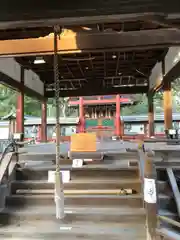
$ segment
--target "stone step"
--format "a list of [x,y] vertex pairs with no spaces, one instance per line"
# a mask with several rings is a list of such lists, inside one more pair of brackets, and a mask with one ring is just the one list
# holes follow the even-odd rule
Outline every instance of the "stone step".
[[[31,161],[40,162],[38,161],[50,162],[56,159],[56,157],[55,153],[51,152],[53,153],[46,153],[30,152],[25,152],[27,153],[20,154],[19,159],[20,162],[27,161]],[[63,157],[67,159],[68,155],[69,154],[63,154]],[[65,159],[61,159],[63,164],[63,160]]]
[[[82,206],[80,205],[93,206],[91,207],[98,206],[118,206],[131,207],[135,207],[133,208],[139,207],[141,208],[143,204],[142,197],[140,194],[135,194],[131,195],[66,195],[65,198],[65,204],[66,206],[73,205]],[[29,194],[31,195],[13,195],[6,197],[6,206],[14,206],[41,205],[46,205],[53,204],[54,206],[54,196],[53,194],[47,195],[49,194],[39,195],[33,195]]]
[[[64,202],[66,206],[73,205],[82,206],[80,205],[93,206],[91,207],[98,206],[116,206],[133,207],[135,208],[140,207],[140,209],[143,205],[143,200],[141,194],[123,195],[116,195],[118,194],[111,195],[92,195],[88,194],[86,195],[67,195],[65,196],[65,200]],[[52,194],[44,194],[34,195],[29,194],[25,195],[11,195],[6,197],[6,206],[24,206],[31,205],[29,206],[36,205],[45,205],[54,204],[54,195]],[[159,199],[159,205],[160,205],[162,209],[167,209],[168,206],[171,199],[171,197],[167,195],[161,194],[158,195]]]
[[[99,207],[92,208],[90,207],[82,207],[72,206],[70,207],[65,207],[64,211],[66,216],[65,219],[68,222],[81,222],[85,221],[94,222],[116,222],[120,223],[133,222],[140,222],[145,219],[145,209],[143,208],[117,207],[119,208],[111,207],[105,207],[107,208]],[[55,219],[55,203],[54,206],[51,205],[43,207],[44,206],[35,206],[23,208],[8,208],[3,210],[0,214],[0,224],[6,225],[9,224],[17,223],[20,221],[47,221]],[[173,213],[166,210],[160,210],[159,215],[168,217],[174,219],[178,216]]]
[[20,239],[23,237],[25,239],[29,238],[34,239],[53,239],[51,238],[60,239],[98,239],[103,238],[112,240],[116,240],[133,239],[138,240],[145,239],[145,222],[137,223],[128,223],[124,224],[114,223],[104,223],[100,222],[99,224],[91,222],[67,223],[63,223],[63,221],[43,221],[39,222],[37,221],[31,222],[25,221],[15,225],[11,225],[11,227],[1,227],[0,238],[4,237],[4,239],[12,237]]
[[[85,179],[76,180],[76,179],[64,184],[64,189],[67,190],[79,190],[92,189],[96,190],[113,189],[118,189],[116,190],[125,189],[132,189],[137,192],[141,192],[140,180],[138,179],[124,179],[120,180],[119,178],[115,179],[110,179],[104,178],[95,180],[91,178],[83,178]],[[50,183],[47,181],[15,181],[11,183],[11,193],[14,194],[19,190],[37,190],[42,189],[40,190],[47,189],[54,189],[54,183]],[[163,183],[159,185],[164,189],[164,185]]]
[[[76,169],[71,167],[67,169],[72,171],[71,172],[71,179],[90,178],[94,179],[96,178],[100,179],[101,178],[105,178],[114,179],[112,178],[126,179],[131,178],[129,179],[136,178],[137,180],[138,173],[138,169],[136,168],[127,168],[129,167],[124,168],[120,168],[109,166],[110,167],[105,166],[99,167],[102,165],[96,165],[92,167],[88,166],[85,166],[81,168]],[[46,167],[26,168],[18,170],[17,169],[16,178],[18,180],[48,180],[48,171],[51,170],[55,170],[55,166],[54,168],[48,166]],[[63,170],[67,170],[66,168],[60,168]]]
[[[155,163],[156,169],[161,170],[161,169],[165,169],[169,167],[170,167],[174,169],[178,169],[179,171],[180,167],[180,162],[178,161],[179,159],[176,161],[171,161],[173,160],[169,161],[171,160],[167,161],[156,161]],[[138,167],[139,165],[138,161],[129,161],[129,163],[128,163],[130,167]]]
[[[84,239],[89,240],[98,240],[102,237],[105,240],[124,240],[126,237],[126,239],[143,240],[145,239],[145,235],[136,235],[135,237],[131,235],[127,235],[127,233],[123,236],[121,235],[120,237],[116,236],[110,236],[102,235],[101,233],[100,237],[98,234],[97,236],[91,235],[78,234],[73,236],[71,234],[70,238],[68,235],[63,235],[63,239],[66,240],[80,240],[84,238]],[[5,240],[25,240],[23,239],[30,240],[48,240],[53,238],[55,240],[60,240],[58,232],[57,234],[52,234],[54,235],[48,234],[34,234],[33,236],[29,236],[29,233],[28,236],[24,234],[20,236],[16,237],[10,237],[9,238],[10,234],[5,234],[5,236],[0,237],[0,239]],[[174,240],[180,240],[178,239],[171,239]],[[158,239],[156,240],[160,240],[162,239]],[[125,231],[127,231],[126,229]]]
[[168,192],[169,188],[168,183],[165,181],[158,180],[157,183],[158,194],[159,193],[166,194]]
[[95,161],[102,161],[104,158],[104,154],[100,152],[70,152],[70,157],[73,159],[93,159]]
[[[128,207],[126,208],[118,207],[120,208],[110,207],[97,207],[93,208],[80,206],[82,207],[65,207],[65,215],[66,213],[65,221],[73,223],[81,222],[85,221],[94,222],[100,223],[98,222],[117,222],[121,223],[130,222],[142,222],[145,217],[145,210],[142,208],[132,208]],[[8,208],[2,211],[0,215],[1,216],[0,221],[1,224],[5,224],[16,223],[19,221],[42,221],[55,220],[55,213],[56,209],[54,203],[54,206],[50,205],[44,206],[38,206],[40,207],[35,206],[23,208]]]
[[[40,161],[44,161],[48,162],[55,161],[56,157],[56,154],[54,153],[42,153],[31,152],[27,153],[24,153],[20,155],[19,159],[21,162],[24,161],[36,161],[34,162]],[[82,159],[92,159],[95,161],[102,161],[104,156],[103,152],[71,152],[70,154],[70,158],[75,159],[75,158]],[[64,154],[61,154],[61,158],[60,160],[61,164],[65,165],[66,163],[66,161],[71,161],[70,159],[68,160],[68,153]]]

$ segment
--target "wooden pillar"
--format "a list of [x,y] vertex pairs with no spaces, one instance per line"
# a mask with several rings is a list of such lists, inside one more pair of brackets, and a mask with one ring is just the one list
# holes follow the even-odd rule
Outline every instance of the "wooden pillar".
[[124,136],[124,121],[120,121],[121,123],[121,135]]
[[144,123],[144,135],[147,136],[148,136],[148,127],[147,123]]
[[41,108],[42,108],[41,123],[41,134],[40,138],[42,139],[39,139],[43,142],[47,142],[47,102],[45,99],[42,103]]
[[148,131],[149,137],[154,136],[154,110],[153,97],[153,93],[148,93]]
[[148,240],[154,240],[156,239],[157,219],[157,179],[156,170],[154,164],[154,152],[150,152],[150,150],[145,156],[144,175],[144,198],[146,213],[146,231],[147,229],[146,235],[147,233],[146,238]]
[[116,95],[116,109],[115,124],[115,132],[116,136],[120,136],[121,134],[121,128],[120,113],[120,95]]
[[24,135],[24,69],[25,68],[21,67],[21,80],[22,88],[21,93],[20,91],[17,95],[17,99],[16,114],[16,132],[19,133],[23,133]]
[[165,130],[168,130],[172,128],[172,97],[171,86],[171,82],[167,82],[166,84],[165,82],[163,95],[164,109],[164,120]]
[[83,101],[83,97],[80,97],[79,102],[79,113],[80,127],[80,132],[84,132],[85,130],[85,125],[84,110]]
[[18,93],[17,100],[16,116],[16,132],[19,133],[23,133],[24,135],[24,94],[25,93],[22,92]]

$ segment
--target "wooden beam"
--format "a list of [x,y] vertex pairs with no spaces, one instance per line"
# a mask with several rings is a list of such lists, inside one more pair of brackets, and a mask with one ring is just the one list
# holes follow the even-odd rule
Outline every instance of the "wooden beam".
[[[74,90],[61,90],[60,92],[60,96],[63,97],[68,97],[85,96],[107,95],[114,94],[121,94],[146,93],[148,92],[148,86],[140,86],[128,87],[106,88],[96,89],[96,86],[94,86],[94,89],[89,89],[89,92],[88,89],[83,89],[85,88]],[[45,97],[47,98],[51,98],[55,96],[55,95],[54,91],[49,91],[45,92]]]
[[[85,100],[83,101],[84,105],[101,105],[105,104],[106,105],[110,104],[111,105],[116,103],[116,99],[114,98],[110,98],[112,99],[97,99]],[[125,104],[127,103],[131,103],[132,101],[130,99],[126,98],[120,98],[120,102]],[[70,100],[69,103],[71,106],[74,105],[75,105],[75,106],[80,104],[80,103],[79,99],[78,101],[74,101]]]
[[[60,40],[58,40],[58,52],[66,54],[84,51],[87,52],[100,51],[125,50],[127,51],[143,49],[161,48],[168,47],[174,45],[180,45],[180,31],[176,29],[158,29],[156,30],[147,30],[127,32],[104,32],[84,34],[79,34],[72,32],[67,31],[62,35]],[[18,40],[10,40],[0,41],[0,57],[5,55],[9,56],[47,54],[52,54],[54,49],[53,46],[53,38],[51,35],[46,37],[41,38]]]
[[95,24],[113,23],[122,22],[126,22],[147,21],[157,21],[160,19],[159,18],[164,20],[164,22],[166,17],[167,19],[167,15],[162,14],[148,13],[132,13],[130,14],[122,14],[100,15],[90,16],[74,17],[70,17],[52,18],[36,19],[30,20],[8,21],[1,21],[0,24],[0,30],[15,29],[19,28],[21,29],[25,28],[44,27],[53,27],[54,25],[67,26],[71,26]]

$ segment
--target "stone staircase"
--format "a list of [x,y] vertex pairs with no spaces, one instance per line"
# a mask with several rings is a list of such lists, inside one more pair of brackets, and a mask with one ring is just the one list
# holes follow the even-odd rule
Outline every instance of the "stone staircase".
[[94,164],[86,165],[79,169],[72,169],[70,165],[62,165],[63,170],[71,169],[71,181],[64,184],[65,202],[65,209],[66,215],[65,220],[57,221],[55,217],[54,188],[54,184],[48,182],[48,170],[54,170],[55,166],[46,164],[25,166],[21,165],[16,169],[16,179],[10,183],[10,194],[6,198],[6,207],[1,213],[0,220],[1,224],[0,238],[10,239],[12,235],[14,239],[48,239],[53,238],[58,240],[61,236],[64,239],[97,239],[101,237],[108,239],[144,239],[145,235],[145,230],[144,225],[145,217],[141,192],[141,187],[137,168],[131,168],[127,166],[118,167],[111,164]]
[[[9,188],[10,191],[5,200],[6,205],[0,216],[1,229],[0,234],[0,239],[14,239],[12,240],[31,239],[35,240],[56,238],[57,239],[61,238],[66,239],[91,239],[95,240],[101,238],[113,240],[135,239],[139,240],[146,239],[145,220],[145,214],[138,168],[128,166],[127,160],[121,160],[121,164],[110,164],[105,161],[101,163],[86,165],[81,168],[77,169],[71,167],[71,162],[61,162],[62,170],[71,170],[71,178],[70,182],[64,184],[65,202],[65,207],[66,217],[60,221],[56,220],[55,215],[54,190],[54,184],[48,182],[48,171],[56,169],[53,164],[33,164],[27,165],[21,164],[17,167],[14,181],[11,182]],[[158,172],[159,214],[163,216],[169,216],[174,219],[177,217],[175,207],[173,212],[169,205],[172,199],[170,189],[161,169],[157,169]],[[132,156],[132,153],[127,153],[125,159],[128,159],[128,154]]]

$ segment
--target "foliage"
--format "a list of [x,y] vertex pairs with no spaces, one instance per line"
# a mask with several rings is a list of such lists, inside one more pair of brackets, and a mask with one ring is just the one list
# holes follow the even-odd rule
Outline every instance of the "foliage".
[[[12,112],[16,113],[17,92],[12,89],[0,84],[0,117],[7,115]],[[135,99],[136,103],[135,105],[123,107],[122,112],[123,115],[140,114],[147,114],[148,110],[148,100],[145,94],[137,94]],[[25,96],[24,107],[25,115],[36,116],[41,117],[41,104],[38,100]],[[78,110],[69,107],[69,98],[60,98],[60,117],[73,116],[78,116]],[[173,105],[173,112],[180,112],[180,79],[178,79],[172,83]],[[163,94],[160,90],[160,92],[156,93],[154,97],[154,109],[157,114],[163,112]],[[47,113],[48,117],[55,117],[56,110],[55,99],[48,99]]]
[[[16,112],[17,92],[12,89],[0,84],[0,117],[7,115],[12,112]],[[25,115],[41,117],[41,102],[36,99],[25,96],[24,103],[24,111]],[[69,98],[60,98],[60,114],[62,117],[71,116],[77,116],[78,112],[73,109],[68,107]],[[56,112],[55,101],[54,99],[48,99],[47,113],[49,117],[54,117]]]
[[[130,107],[127,106],[123,108],[122,113],[124,115],[128,115],[135,114],[133,115],[143,114],[147,114],[148,112],[148,100],[145,94],[137,94],[136,97],[137,104]],[[180,112],[180,79],[178,79],[172,83],[172,94],[173,108],[173,112]],[[164,92],[160,91],[156,93],[154,97],[154,109],[155,113],[163,113],[163,93]]]
[[2,85],[0,85],[0,116],[4,116],[9,114],[11,112],[15,111],[15,108],[16,98],[13,90]]
[[[69,105],[69,98],[60,98],[60,116],[63,117],[74,116],[78,116],[78,112],[73,108],[70,108]],[[48,116],[50,117],[54,117],[56,113],[56,109],[55,98],[54,100],[53,98],[48,100]]]

